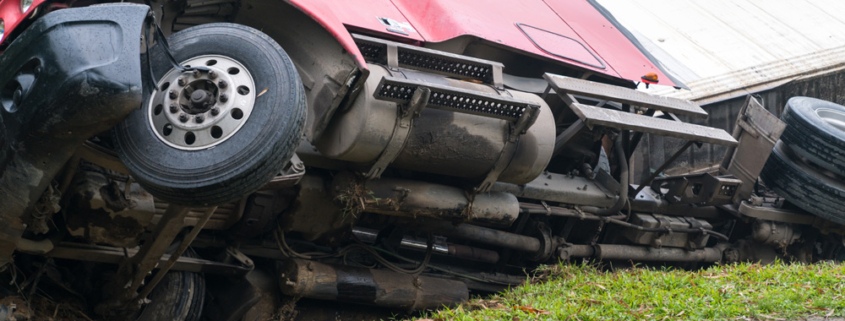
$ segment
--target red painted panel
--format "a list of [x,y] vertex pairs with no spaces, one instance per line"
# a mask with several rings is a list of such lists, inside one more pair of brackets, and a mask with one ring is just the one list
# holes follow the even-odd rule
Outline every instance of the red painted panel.
[[532,33],[537,33],[541,38],[545,38],[538,29],[549,31],[586,45],[583,39],[571,28],[542,0],[525,0],[517,2],[506,0],[431,0],[427,1],[411,0],[393,0],[394,3],[427,42],[439,42],[465,35],[471,35],[521,50],[572,64],[577,66],[618,77],[618,74],[609,68],[597,68],[577,61],[560,57],[545,51],[539,47],[556,47],[564,52],[558,54],[565,57],[591,57],[589,50],[579,45],[560,45],[546,39],[539,46],[535,44],[517,27],[518,22],[533,27]]
[[0,19],[4,20],[5,27],[5,31],[3,34],[3,38],[0,42],[5,42],[6,38],[24,18],[45,1],[43,0],[34,0],[33,3],[25,13],[21,11],[21,2],[18,0],[4,0],[0,2]]
[[624,79],[640,81],[640,77],[650,72],[658,74],[659,84],[672,86],[676,85],[658,68],[619,30],[614,26],[599,12],[585,0],[545,0],[558,15],[584,39],[594,51],[600,54],[620,75]]

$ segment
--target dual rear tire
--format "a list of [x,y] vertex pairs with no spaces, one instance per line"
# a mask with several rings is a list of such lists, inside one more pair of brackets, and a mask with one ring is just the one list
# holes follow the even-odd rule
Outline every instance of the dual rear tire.
[[805,97],[794,97],[789,100],[781,118],[788,125],[759,176],[767,186],[791,203],[812,214],[839,224],[845,224],[845,106],[817,99]]

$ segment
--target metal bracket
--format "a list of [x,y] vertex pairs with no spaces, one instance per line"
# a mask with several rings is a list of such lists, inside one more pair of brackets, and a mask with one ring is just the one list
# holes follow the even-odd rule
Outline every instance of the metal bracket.
[[428,103],[431,96],[431,90],[426,87],[419,86],[415,90],[412,97],[407,105],[399,105],[397,112],[396,126],[394,127],[394,131],[385,149],[376,161],[364,176],[368,179],[374,179],[379,177],[387,167],[398,155],[403,148],[411,130],[414,118],[417,118]]
[[482,192],[488,192],[504,170],[505,170],[510,163],[515,153],[518,146],[519,139],[536,120],[539,116],[540,110],[539,106],[529,105],[517,121],[510,126],[510,132],[498,157],[490,171],[480,185],[473,190],[477,193]]

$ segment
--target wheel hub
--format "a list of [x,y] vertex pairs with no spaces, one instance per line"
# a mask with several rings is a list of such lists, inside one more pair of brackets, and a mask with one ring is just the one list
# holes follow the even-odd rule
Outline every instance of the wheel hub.
[[830,125],[837,129],[841,131],[845,131],[845,113],[838,111],[830,109],[817,109],[816,112],[819,117]]
[[170,70],[157,84],[157,90],[153,92],[148,108],[149,122],[151,127],[161,141],[172,147],[185,150],[196,150],[209,148],[221,143],[239,131],[251,114],[255,100],[255,87],[253,78],[243,65],[231,58],[220,55],[208,55],[193,58],[182,62],[186,66],[205,66],[209,70],[195,70],[188,72],[181,72],[175,69]]

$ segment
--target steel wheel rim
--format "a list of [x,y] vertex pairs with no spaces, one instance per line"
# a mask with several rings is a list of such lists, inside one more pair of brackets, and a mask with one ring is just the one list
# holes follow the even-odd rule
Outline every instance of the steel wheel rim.
[[[149,125],[159,140],[171,147],[182,150],[199,150],[211,148],[229,139],[240,130],[250,117],[254,107],[256,96],[254,79],[244,65],[230,57],[219,55],[203,55],[183,61],[180,65],[187,66],[206,67],[208,71],[181,72],[173,68],[160,80],[152,94],[147,110]],[[199,95],[198,90],[206,94]]]
[[840,131],[845,132],[845,113],[835,110],[822,108],[815,111],[818,116],[824,121],[828,124]]

